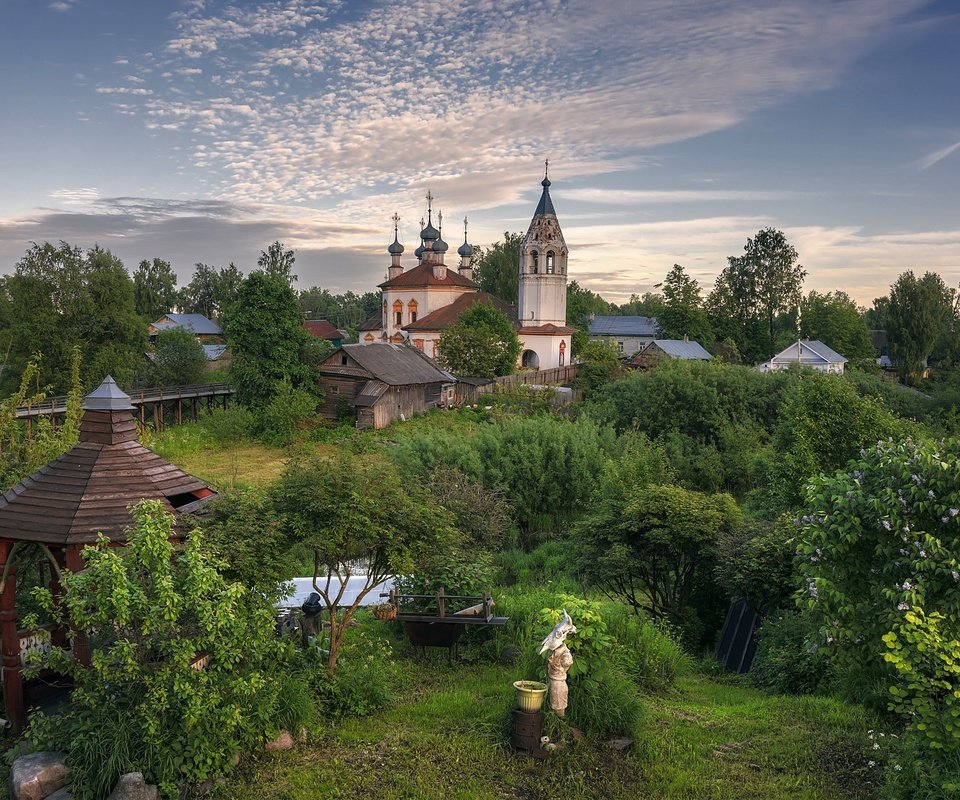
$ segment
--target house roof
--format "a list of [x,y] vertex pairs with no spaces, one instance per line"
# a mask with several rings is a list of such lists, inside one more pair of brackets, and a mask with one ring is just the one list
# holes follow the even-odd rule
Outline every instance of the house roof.
[[403,326],[403,330],[411,332],[443,330],[455,323],[463,312],[479,303],[491,306],[505,315],[511,322],[516,323],[517,317],[517,310],[515,306],[490,293],[484,292],[474,292],[461,295],[452,302],[427,314],[415,322]]
[[[451,374],[441,369],[437,364],[418,349],[410,346],[391,343],[374,343],[366,345],[356,344],[344,345],[339,348],[320,365],[319,370],[322,375],[343,375],[373,379],[388,385],[403,385],[433,383],[452,383],[456,380]],[[340,360],[344,352],[354,364],[341,365]]]
[[674,358],[692,360],[712,360],[712,355],[696,341],[667,339],[653,341],[646,346],[639,356],[651,348],[658,348],[668,356]]
[[593,317],[589,323],[589,335],[594,336],[604,335],[609,336],[634,336],[655,337],[658,329],[658,323],[655,317],[643,316],[598,316]]
[[773,357],[769,363],[787,363],[816,364],[820,363],[839,364],[845,363],[849,360],[844,357],[819,340],[803,340],[792,344]]
[[168,313],[152,324],[152,327],[158,330],[163,330],[179,328],[185,328],[191,330],[198,335],[223,335],[223,331],[219,325],[201,314],[190,314]]
[[307,320],[302,324],[309,334],[315,338],[332,340],[344,338],[344,333],[327,320]]
[[137,442],[137,426],[131,414],[130,398],[118,390],[110,378],[86,398],[80,426],[80,441],[76,446],[0,496],[0,536],[10,539],[58,544],[93,543],[100,531],[113,541],[125,541],[132,522],[130,509],[142,499],[159,499],[167,512],[184,511],[215,493],[205,483],[174,466]]
[[447,266],[445,272],[445,277],[441,279],[434,275],[434,265],[429,263],[422,263],[379,285],[381,289],[404,287],[448,286],[478,289],[478,284],[460,275],[455,267]]

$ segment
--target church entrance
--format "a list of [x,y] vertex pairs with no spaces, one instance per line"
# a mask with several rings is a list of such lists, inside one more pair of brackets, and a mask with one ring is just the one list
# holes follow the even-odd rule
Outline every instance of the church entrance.
[[526,350],[522,352],[521,361],[521,366],[525,369],[539,369],[539,358],[536,352],[531,350]]

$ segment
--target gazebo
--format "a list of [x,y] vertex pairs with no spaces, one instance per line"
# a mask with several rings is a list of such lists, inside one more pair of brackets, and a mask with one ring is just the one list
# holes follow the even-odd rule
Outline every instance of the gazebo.
[[[78,444],[0,496],[0,634],[2,638],[2,679],[6,716],[14,730],[20,730],[25,722],[21,640],[30,632],[18,632],[16,602],[16,555],[25,543],[37,545],[48,559],[52,591],[58,592],[60,569],[76,571],[84,569],[82,550],[102,533],[114,544],[125,544],[132,521],[130,509],[143,499],[159,499],[168,512],[182,514],[194,511],[215,494],[206,484],[171,464],[137,442],[137,425],[133,418],[130,399],[109,376],[84,400]],[[89,657],[89,647],[81,635],[73,636],[73,658],[85,662]],[[54,646],[68,646],[66,631],[54,631],[51,638]]]

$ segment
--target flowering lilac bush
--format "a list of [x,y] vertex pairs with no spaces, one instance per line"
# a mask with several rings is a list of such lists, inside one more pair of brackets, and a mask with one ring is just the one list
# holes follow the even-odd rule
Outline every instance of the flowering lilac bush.
[[909,440],[883,443],[861,453],[861,459],[846,472],[815,479],[806,491],[806,515],[800,521],[798,556],[803,583],[801,603],[809,609],[820,627],[821,643],[832,657],[865,677],[880,677],[890,709],[898,713],[929,749],[960,751],[960,441],[914,443]]

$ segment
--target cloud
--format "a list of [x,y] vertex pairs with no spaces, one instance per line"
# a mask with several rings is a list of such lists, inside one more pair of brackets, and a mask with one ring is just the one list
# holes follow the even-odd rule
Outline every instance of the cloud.
[[[809,0],[800,7],[787,0],[701,0],[694,15],[680,13],[658,0],[507,0],[474,2],[423,0],[362,7],[349,3],[300,0],[272,0],[236,6],[221,2],[191,4],[171,17],[176,30],[160,52],[133,61],[156,71],[149,80],[150,96],[102,85],[100,93],[134,95],[148,128],[188,131],[205,149],[194,152],[192,166],[232,199],[331,203],[346,192],[376,195],[388,187],[419,187],[425,179],[495,184],[500,197],[518,197],[546,154],[553,160],[555,177],[614,172],[644,159],[649,148],[729,128],[758,108],[781,102],[786,95],[830,87],[842,71],[923,0]],[[684,202],[686,198],[649,195],[643,202]],[[181,75],[191,75],[190,91],[185,91]]]
[[50,9],[57,12],[66,12],[72,9],[75,4],[75,0],[55,0],[48,5]]
[[80,188],[66,189],[57,189],[51,193],[50,197],[55,200],[70,204],[85,204],[99,199],[99,191],[95,188]]
[[623,205],[726,201],[751,201],[780,199],[797,193],[744,190],[624,190],[593,188],[569,189],[554,193],[557,197],[571,200],[602,204]]
[[919,171],[923,171],[928,169],[949,156],[960,148],[960,142],[956,142],[933,153],[917,161],[916,166]]

